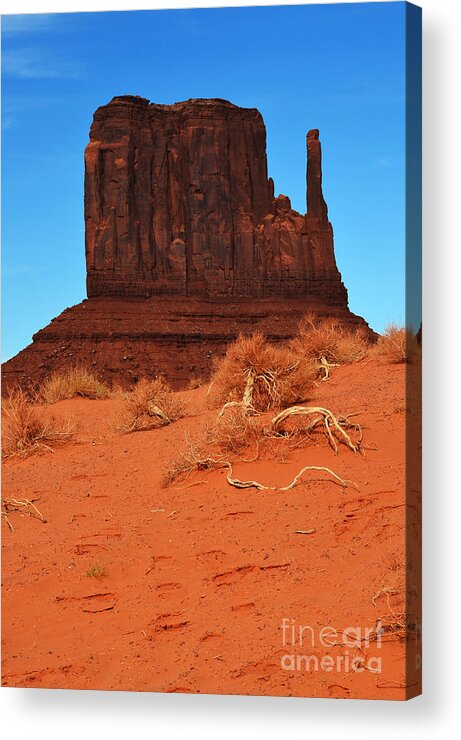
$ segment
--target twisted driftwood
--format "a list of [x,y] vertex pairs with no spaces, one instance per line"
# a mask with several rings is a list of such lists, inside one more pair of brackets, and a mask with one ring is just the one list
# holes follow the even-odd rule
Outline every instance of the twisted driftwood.
[[237,488],[244,489],[253,487],[259,490],[288,491],[295,487],[305,472],[310,470],[323,471],[329,473],[339,485],[345,488],[349,485],[358,488],[356,484],[351,481],[342,478],[335,473],[330,468],[323,466],[305,466],[299,471],[289,485],[280,487],[276,486],[267,486],[253,480],[243,481],[233,478],[233,469],[232,464],[228,461],[224,461],[220,464],[228,468],[229,472],[227,476],[227,482],[232,486]]
[[[341,417],[337,418],[329,409],[318,407],[293,406],[286,409],[281,412],[271,420],[271,427],[274,432],[278,432],[286,420],[293,416],[306,415],[304,416],[318,415],[307,427],[306,430],[309,434],[319,423],[323,422],[327,436],[336,455],[338,452],[338,447],[335,439],[332,433],[332,429],[336,431],[340,436],[340,440],[354,452],[359,451],[361,446],[361,430],[360,425],[351,422],[345,417]],[[355,445],[344,427],[352,427],[359,430],[359,439]]]

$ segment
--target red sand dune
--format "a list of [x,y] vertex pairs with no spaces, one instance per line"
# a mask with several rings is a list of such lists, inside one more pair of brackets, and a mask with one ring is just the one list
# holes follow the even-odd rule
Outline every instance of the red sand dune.
[[[166,489],[160,483],[164,468],[188,433],[199,431],[212,411],[206,410],[206,388],[182,393],[190,400],[193,416],[156,430],[122,436],[111,425],[122,401],[112,399],[101,401],[74,400],[55,404],[53,414],[73,413],[79,425],[77,443],[23,460],[11,459],[4,464],[4,496],[33,499],[47,521],[12,512],[13,533],[3,520],[3,686],[19,686],[394,699],[405,699],[405,642],[384,639],[382,646],[325,648],[307,639],[303,647],[282,646],[282,619],[317,631],[326,624],[340,631],[347,627],[371,628],[378,616],[402,610],[405,558],[404,367],[370,357],[354,365],[337,368],[329,382],[319,384],[311,400],[338,413],[359,412],[367,451],[356,455],[342,445],[336,457],[323,436],[279,459],[266,451],[258,462],[235,462],[235,477],[285,486],[305,464],[328,466],[360,487],[343,489],[323,474],[307,473],[302,484],[287,492],[234,489],[226,483],[226,470],[200,471]],[[280,666],[284,654],[343,657],[340,671],[288,671]],[[344,670],[344,661],[361,655],[367,666],[371,655],[382,658],[382,672]],[[88,577],[86,571],[98,562],[106,571],[100,579]]]

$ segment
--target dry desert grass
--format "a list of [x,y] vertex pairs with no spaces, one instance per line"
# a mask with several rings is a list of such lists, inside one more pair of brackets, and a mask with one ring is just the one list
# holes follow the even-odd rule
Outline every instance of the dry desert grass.
[[420,354],[420,348],[415,334],[409,329],[399,327],[395,324],[391,323],[385,330],[384,334],[380,336],[374,350],[376,353],[385,357],[394,363],[402,363],[414,361]]
[[225,409],[223,413],[220,413],[214,421],[206,427],[205,440],[207,444],[214,446],[220,455],[227,453],[238,453],[253,444],[258,444],[262,434],[262,430],[259,416],[249,415],[241,405],[236,405]]
[[2,405],[2,453],[4,458],[15,456],[24,457],[40,450],[49,450],[58,445],[64,444],[72,439],[74,435],[74,427],[71,419],[59,420],[54,417],[44,418],[37,407],[33,405],[25,393],[20,389],[12,392]]
[[39,391],[37,397],[39,401],[47,404],[51,404],[61,400],[71,399],[78,396],[90,399],[101,399],[109,397],[110,393],[110,389],[106,384],[99,380],[88,370],[83,367],[76,366],[54,373],[49,379],[44,382]]
[[323,367],[352,363],[364,358],[368,353],[370,345],[365,329],[352,329],[333,319],[317,320],[315,316],[308,313],[301,322],[297,334],[289,345],[292,352],[299,357],[315,362],[318,366]]
[[168,487],[178,480],[182,480],[193,471],[198,470],[206,470],[211,468],[219,461],[212,457],[206,441],[202,436],[194,439],[186,438],[186,445],[177,451],[176,455],[169,461],[164,471],[161,482],[163,488]]
[[[221,408],[216,416],[207,426],[202,436],[187,440],[187,444],[168,465],[163,482],[165,486],[185,477],[193,470],[202,470],[216,466],[226,466],[232,472],[232,464],[228,456],[239,456],[246,448],[258,457],[262,446],[273,447],[273,443],[299,445],[321,427],[324,431],[331,446],[338,452],[337,442],[344,442],[355,452],[360,449],[361,431],[359,425],[342,416],[336,417],[330,410],[317,407],[293,406],[308,399],[323,369],[326,380],[332,366],[353,362],[366,356],[369,346],[365,332],[361,330],[348,330],[332,319],[316,322],[309,315],[301,324],[298,334],[287,346],[272,346],[260,332],[247,337],[241,336],[227,348],[226,355],[220,360],[212,377],[209,392],[212,406]],[[280,412],[284,418],[297,416],[297,424],[283,429],[276,424],[280,417],[280,413],[272,420],[270,412]],[[345,429],[355,429],[358,438],[354,443]],[[227,478],[230,484],[242,488],[242,482]]]
[[99,579],[103,578],[106,574],[106,570],[104,565],[98,562],[90,567],[85,573],[86,576],[92,578]]
[[172,390],[163,377],[158,377],[153,380],[142,379],[130,393],[124,394],[125,407],[116,420],[116,428],[124,433],[150,430],[173,422],[185,415],[185,405]]
[[261,333],[256,333],[249,337],[241,336],[227,348],[226,355],[220,361],[212,378],[210,396],[212,403],[217,406],[227,403],[243,402],[257,412],[262,412],[283,407],[306,399],[317,376],[317,370],[313,362],[308,358],[303,358],[296,354],[289,348],[277,347],[269,343]]

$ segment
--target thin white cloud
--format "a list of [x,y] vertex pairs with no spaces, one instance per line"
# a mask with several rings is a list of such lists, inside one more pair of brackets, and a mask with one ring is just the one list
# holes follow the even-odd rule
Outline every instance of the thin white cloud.
[[53,30],[56,25],[57,19],[56,14],[51,13],[45,14],[31,14],[9,15],[2,15],[2,21],[1,26],[3,35],[14,35]]
[[2,65],[3,73],[7,76],[24,79],[56,78],[75,79],[80,79],[85,76],[85,71],[81,63],[75,60],[52,58],[46,55],[43,51],[33,47],[10,50],[4,50],[2,57]]

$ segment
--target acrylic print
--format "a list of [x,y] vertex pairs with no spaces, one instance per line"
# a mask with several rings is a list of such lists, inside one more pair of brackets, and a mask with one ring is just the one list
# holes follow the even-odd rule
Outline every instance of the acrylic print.
[[405,700],[421,692],[420,465],[420,382],[422,331],[420,307],[420,152],[421,14],[416,5],[396,2],[3,16],[3,305],[2,680],[3,686]]

